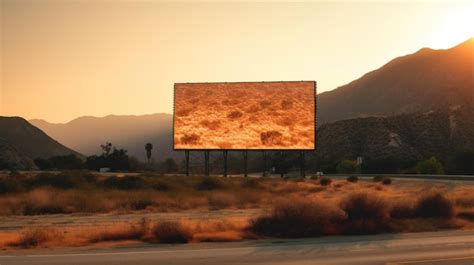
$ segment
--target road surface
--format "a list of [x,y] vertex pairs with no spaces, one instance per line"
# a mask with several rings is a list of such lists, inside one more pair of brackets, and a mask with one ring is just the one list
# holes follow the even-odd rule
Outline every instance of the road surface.
[[55,265],[86,265],[98,264],[102,265],[113,264],[128,265],[171,264],[175,265],[190,264],[220,265],[225,264],[290,264],[294,265],[317,264],[384,264],[395,265],[400,264],[434,265],[449,264],[470,265],[474,264],[474,231],[447,231],[441,232],[389,235],[361,236],[344,236],[291,240],[269,240],[232,243],[209,243],[178,245],[153,245],[145,244],[123,247],[95,248],[80,248],[65,250],[29,250],[0,254],[0,265],[18,265],[22,264]]

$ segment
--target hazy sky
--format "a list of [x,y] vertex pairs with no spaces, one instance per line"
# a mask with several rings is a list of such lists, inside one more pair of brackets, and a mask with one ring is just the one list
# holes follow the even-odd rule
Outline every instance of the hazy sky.
[[178,82],[292,80],[317,80],[319,92],[330,90],[345,84],[382,65],[394,57],[414,52],[423,47],[446,48],[456,45],[474,35],[474,1],[398,2],[393,1],[277,3],[272,2],[250,3],[224,1],[209,3],[203,1],[185,2],[141,1],[7,1],[1,0],[1,68],[0,115],[45,119],[52,122],[66,122],[79,116],[87,115],[102,116],[110,114],[144,114],[161,112],[172,113],[173,83]]

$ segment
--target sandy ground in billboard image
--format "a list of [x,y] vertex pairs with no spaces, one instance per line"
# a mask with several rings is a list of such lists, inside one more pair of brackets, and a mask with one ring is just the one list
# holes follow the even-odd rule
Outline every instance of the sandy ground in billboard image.
[[175,148],[180,149],[315,149],[315,93],[314,82],[263,82],[261,83],[213,83],[191,84],[175,84],[175,109],[174,140]]

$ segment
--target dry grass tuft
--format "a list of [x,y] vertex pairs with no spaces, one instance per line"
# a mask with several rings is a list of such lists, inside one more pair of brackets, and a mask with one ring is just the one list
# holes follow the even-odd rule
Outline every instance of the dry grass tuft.
[[153,229],[153,233],[157,240],[161,243],[187,243],[192,240],[193,236],[189,228],[185,226],[182,222],[176,221],[165,221],[157,224]]
[[430,193],[419,198],[415,208],[415,212],[416,216],[426,218],[451,218],[455,216],[455,212],[454,203],[449,199],[441,192],[437,191],[434,191]]
[[137,240],[141,240],[145,238],[149,232],[150,226],[148,219],[143,218],[139,223],[135,224],[127,224],[106,229],[96,233],[92,233],[90,237],[89,241],[93,243],[99,242],[110,241]]
[[393,202],[390,211],[390,217],[396,219],[404,219],[411,218],[415,217],[415,205],[413,201],[409,200],[401,200],[399,201]]
[[389,232],[391,231],[389,219],[389,205],[385,199],[379,196],[367,193],[355,193],[349,195],[341,201],[340,206],[342,210],[346,213],[347,217],[345,221],[345,234],[369,234],[385,232]]
[[338,208],[321,201],[314,201],[299,199],[294,199],[286,201],[281,201],[277,202],[270,213],[254,220],[250,226],[250,230],[257,235],[281,237],[287,238],[310,237],[322,235],[337,234],[338,225],[345,216]]
[[209,209],[213,210],[217,210],[226,208],[230,208],[237,205],[237,200],[236,196],[232,194],[225,193],[219,192],[221,193],[214,193],[210,195],[208,199]]

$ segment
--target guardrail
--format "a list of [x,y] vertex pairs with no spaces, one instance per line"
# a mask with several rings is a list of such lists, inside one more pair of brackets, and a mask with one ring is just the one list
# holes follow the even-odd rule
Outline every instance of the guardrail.
[[332,177],[330,176],[341,177],[347,177],[353,175],[361,177],[374,177],[379,176],[383,177],[398,178],[421,179],[440,180],[447,180],[470,181],[474,181],[474,176],[472,175],[432,175],[412,174],[325,174],[325,176]]

